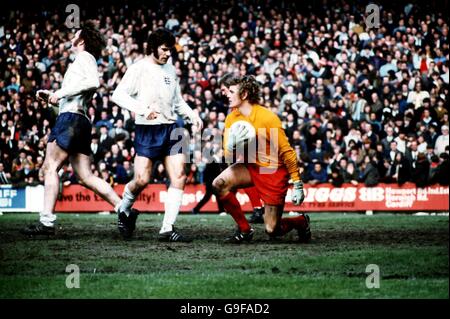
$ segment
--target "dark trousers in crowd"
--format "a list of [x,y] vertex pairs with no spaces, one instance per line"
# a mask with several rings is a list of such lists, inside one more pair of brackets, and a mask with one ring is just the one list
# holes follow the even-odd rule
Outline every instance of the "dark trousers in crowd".
[[[199,213],[199,212],[204,205],[209,201],[213,194],[213,188],[212,184],[207,184],[206,187],[206,191],[204,196],[200,202],[196,205],[192,211],[195,214]],[[216,201],[218,206],[219,212],[223,212],[225,211],[222,203],[216,195]]]

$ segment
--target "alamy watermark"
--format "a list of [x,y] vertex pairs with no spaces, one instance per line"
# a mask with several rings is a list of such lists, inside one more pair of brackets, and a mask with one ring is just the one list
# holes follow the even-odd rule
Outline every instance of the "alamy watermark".
[[66,10],[65,11],[66,13],[70,13],[67,17],[65,23],[66,27],[70,29],[75,28],[80,28],[80,9],[78,5],[74,4],[70,4],[66,6]]
[[374,264],[370,264],[366,266],[366,268],[365,272],[369,274],[366,278],[366,286],[369,290],[374,288],[379,289],[380,287],[380,269],[378,265]]
[[365,19],[365,23],[368,29],[377,28],[377,30],[380,26],[380,7],[377,5],[373,3],[366,6],[365,12],[367,16]]
[[79,288],[80,288],[80,270],[77,264],[68,264],[64,272],[69,273],[66,278],[65,284],[68,289]]

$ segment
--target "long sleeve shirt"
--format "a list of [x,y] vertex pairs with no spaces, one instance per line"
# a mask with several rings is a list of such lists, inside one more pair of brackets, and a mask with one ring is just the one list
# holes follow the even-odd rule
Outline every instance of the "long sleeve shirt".
[[[112,97],[112,101],[122,107],[136,114],[136,118],[135,123],[141,125],[171,124],[175,122],[178,114],[184,119],[192,121],[195,113],[183,99],[182,97],[178,79],[173,65],[169,63],[160,65],[153,62],[147,57],[130,66],[114,92]],[[147,118],[151,111],[155,111],[160,113],[156,119],[148,120]]]
[[61,88],[54,93],[60,98],[58,105],[59,105],[59,114],[66,112],[79,113],[86,114],[88,103],[92,98],[96,90],[100,86],[96,60],[90,53],[85,51],[78,53],[73,63],[69,67],[64,76]]

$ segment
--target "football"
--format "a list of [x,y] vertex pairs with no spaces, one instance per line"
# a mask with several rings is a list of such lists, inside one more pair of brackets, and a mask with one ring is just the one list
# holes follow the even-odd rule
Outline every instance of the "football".
[[250,142],[254,140],[256,136],[256,131],[252,124],[249,123],[249,122],[242,120],[238,121],[237,121],[231,125],[230,130],[230,135],[232,135],[242,126],[246,127],[248,132],[246,135],[247,135],[247,142]]

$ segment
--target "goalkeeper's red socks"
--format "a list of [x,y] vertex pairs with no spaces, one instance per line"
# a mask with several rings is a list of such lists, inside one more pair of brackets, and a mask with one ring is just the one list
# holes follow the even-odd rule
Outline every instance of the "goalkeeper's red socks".
[[306,229],[308,223],[304,215],[301,215],[296,217],[290,218],[282,218],[280,224],[280,226],[276,233],[277,236],[281,236],[284,235],[293,229]]
[[245,215],[241,208],[241,206],[238,201],[235,194],[233,192],[229,192],[228,194],[220,198],[226,211],[231,215],[237,224],[239,228],[242,233],[248,233],[251,229],[250,225],[245,217]]
[[247,188],[245,188],[245,191],[249,197],[249,199],[251,203],[253,208],[258,208],[262,207],[262,204],[260,196],[255,186]]

